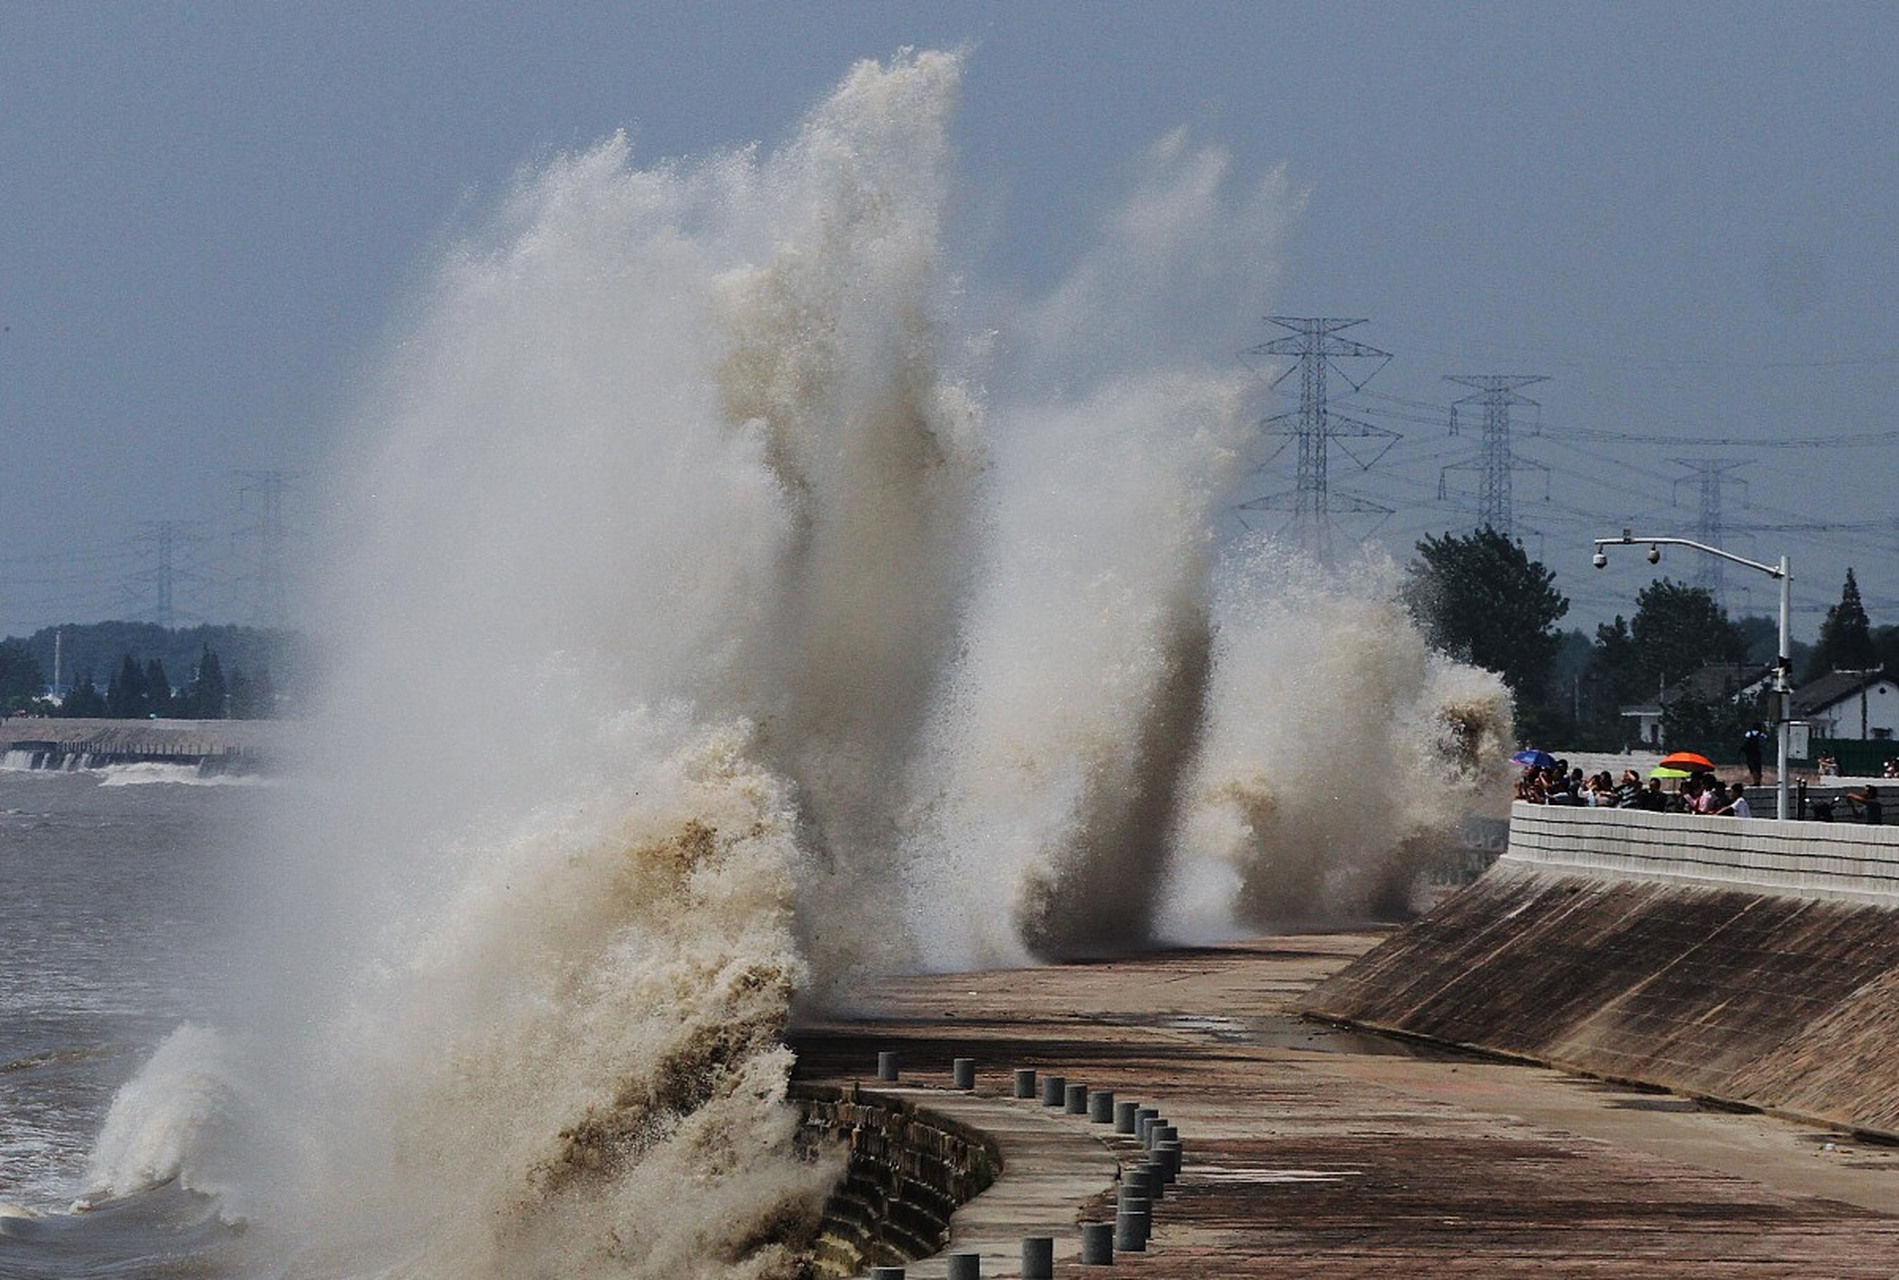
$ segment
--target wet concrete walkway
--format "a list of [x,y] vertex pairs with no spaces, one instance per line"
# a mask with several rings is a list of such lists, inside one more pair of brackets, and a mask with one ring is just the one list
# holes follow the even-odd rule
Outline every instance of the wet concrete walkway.
[[[997,1134],[1006,1163],[1002,1181],[957,1214],[952,1249],[980,1249],[983,1276],[1017,1276],[1021,1235],[1055,1235],[1058,1277],[1109,1274],[1077,1263],[1077,1221],[1111,1219],[1113,1163],[1133,1164],[1138,1146],[1101,1125],[1012,1097],[1012,1068],[1029,1067],[1160,1108],[1180,1129],[1188,1154],[1182,1177],[1159,1207],[1149,1253],[1118,1255],[1113,1273],[1162,1277],[1744,1277],[1899,1277],[1899,1150],[1764,1116],[1713,1111],[1688,1100],[1522,1066],[1445,1055],[1409,1056],[1399,1046],[1292,1018],[1294,999],[1377,939],[1343,934],[1274,939],[1107,963],[893,980],[866,994],[859,1015],[803,1027],[794,1037],[805,1078],[873,1082],[878,1050],[899,1052],[906,1095]],[[951,1058],[976,1058],[979,1085],[973,1098],[949,1091]],[[913,1278],[943,1275],[942,1257],[910,1266]]]

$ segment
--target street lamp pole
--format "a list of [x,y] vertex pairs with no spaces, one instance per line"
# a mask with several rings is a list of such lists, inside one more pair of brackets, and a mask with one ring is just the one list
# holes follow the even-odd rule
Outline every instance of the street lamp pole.
[[1606,546],[1647,544],[1649,562],[1659,563],[1661,546],[1685,546],[1762,572],[1777,580],[1779,585],[1779,622],[1778,651],[1774,677],[1778,747],[1777,780],[1777,818],[1784,821],[1790,817],[1789,771],[1791,708],[1790,562],[1784,554],[1776,566],[1748,559],[1710,545],[1679,537],[1634,537],[1626,527],[1620,537],[1594,539],[1593,565],[1600,569],[1607,565]]

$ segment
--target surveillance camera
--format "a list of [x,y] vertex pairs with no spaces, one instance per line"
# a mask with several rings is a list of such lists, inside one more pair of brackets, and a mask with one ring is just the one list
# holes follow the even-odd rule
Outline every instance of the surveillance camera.
[[1595,568],[1600,569],[1605,568],[1608,562],[1606,554],[1599,550],[1594,555],[1592,561]]
[[1652,564],[1658,563],[1661,558],[1661,553],[1658,546],[1652,545],[1647,554],[1648,561]]

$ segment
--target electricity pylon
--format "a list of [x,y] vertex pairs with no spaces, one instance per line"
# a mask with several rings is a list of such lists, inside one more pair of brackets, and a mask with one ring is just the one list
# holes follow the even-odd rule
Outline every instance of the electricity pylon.
[[[1364,458],[1347,444],[1339,448],[1365,471],[1398,440],[1398,433],[1332,411],[1329,406],[1329,378],[1335,374],[1354,391],[1360,390],[1392,358],[1390,353],[1338,335],[1342,330],[1366,322],[1360,319],[1272,317],[1266,321],[1291,331],[1291,335],[1246,350],[1246,356],[1294,356],[1297,360],[1269,383],[1275,390],[1297,370],[1300,380],[1299,408],[1261,420],[1262,430],[1293,438],[1298,446],[1295,485],[1291,491],[1268,495],[1239,504],[1241,511],[1284,510],[1292,512],[1286,528],[1297,545],[1322,564],[1333,559],[1333,513],[1388,516],[1392,509],[1330,488],[1329,453],[1334,440],[1358,440],[1372,455]],[[1341,361],[1374,360],[1378,363],[1356,378]]]
[[1447,496],[1446,478],[1451,471],[1476,471],[1479,475],[1477,512],[1479,528],[1487,526],[1508,537],[1514,537],[1512,474],[1517,469],[1538,469],[1549,475],[1547,466],[1517,457],[1510,446],[1512,406],[1540,407],[1537,402],[1517,394],[1517,389],[1548,379],[1542,375],[1446,375],[1446,380],[1474,388],[1476,393],[1452,403],[1450,433],[1459,434],[1461,407],[1477,405],[1482,407],[1481,442],[1477,459],[1445,466],[1440,473],[1439,499]]

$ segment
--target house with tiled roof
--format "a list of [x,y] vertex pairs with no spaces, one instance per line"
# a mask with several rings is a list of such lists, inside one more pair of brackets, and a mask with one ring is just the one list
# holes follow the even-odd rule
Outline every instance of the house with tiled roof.
[[1715,663],[1706,665],[1674,686],[1658,691],[1658,697],[1650,702],[1623,706],[1620,711],[1625,723],[1632,723],[1637,740],[1647,746],[1659,749],[1663,746],[1662,728],[1665,709],[1685,697],[1701,703],[1714,703],[1724,699],[1753,708],[1772,686],[1773,668],[1770,664]]
[[1809,681],[1794,691],[1792,699],[1792,718],[1807,722],[1814,738],[1861,741],[1891,740],[1899,736],[1899,683],[1881,671],[1832,672]]

